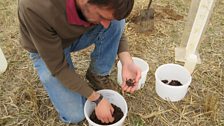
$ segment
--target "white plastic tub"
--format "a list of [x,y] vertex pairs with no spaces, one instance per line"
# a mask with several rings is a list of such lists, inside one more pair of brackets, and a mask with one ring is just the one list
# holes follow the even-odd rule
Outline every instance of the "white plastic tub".
[[[156,83],[156,92],[162,99],[174,102],[177,101],[178,101],[184,98],[187,92],[192,79],[191,75],[187,69],[177,64],[165,64],[158,67],[155,73]],[[166,80],[170,81],[173,80],[177,80],[183,84],[184,85],[178,86],[174,86],[163,83],[162,80]]]
[[[97,91],[98,93],[102,94],[104,98],[105,98],[111,103],[115,105],[120,108],[121,108],[122,111],[124,115],[119,121],[113,124],[109,125],[106,126],[122,126],[124,122],[128,112],[128,109],[127,104],[123,96],[121,95],[117,92],[112,90],[106,89],[103,90]],[[89,118],[92,113],[93,112],[95,107],[95,103],[91,102],[87,100],[84,106],[84,114],[89,124],[89,126],[102,126],[100,125],[95,123]]]
[[4,72],[5,72],[6,68],[7,70],[7,65],[8,65],[5,57],[0,47],[0,74]]

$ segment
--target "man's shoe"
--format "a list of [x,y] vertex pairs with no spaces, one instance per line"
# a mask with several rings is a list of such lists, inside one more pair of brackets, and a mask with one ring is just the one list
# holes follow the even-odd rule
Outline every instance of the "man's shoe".
[[109,75],[105,76],[102,76],[96,75],[89,70],[91,69],[88,69],[86,74],[86,78],[89,82],[91,87],[97,91],[98,90],[107,89],[118,90],[119,88],[118,84],[115,84],[109,77]]

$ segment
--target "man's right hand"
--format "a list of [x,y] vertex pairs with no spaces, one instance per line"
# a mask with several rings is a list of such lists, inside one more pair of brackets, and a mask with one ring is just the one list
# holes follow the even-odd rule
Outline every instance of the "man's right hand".
[[98,119],[101,120],[102,123],[109,123],[114,121],[114,117],[112,115],[114,111],[114,109],[110,103],[105,99],[103,98],[96,107],[95,109],[95,113]]
[[[112,122],[114,121],[114,117],[112,115],[114,111],[113,107],[112,106],[109,102],[109,101],[103,98],[98,104],[95,109],[95,113],[98,119],[101,120],[102,123],[107,123]],[[94,91],[90,96],[89,98],[88,96],[88,100],[93,101],[94,101],[100,97],[100,94],[99,94]]]

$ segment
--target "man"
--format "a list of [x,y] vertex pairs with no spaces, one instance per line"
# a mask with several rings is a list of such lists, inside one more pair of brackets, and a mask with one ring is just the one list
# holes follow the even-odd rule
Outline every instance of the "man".
[[[140,69],[134,64],[130,55],[128,52],[127,43],[123,34],[125,22],[123,19],[128,16],[132,9],[134,1],[132,0],[19,0],[18,17],[19,17],[21,37],[21,43],[24,48],[29,51],[32,60],[35,68],[38,72],[39,77],[49,95],[50,99],[60,116],[60,119],[66,123],[77,123],[83,120],[84,118],[83,108],[86,98],[97,103],[95,110],[98,119],[105,123],[111,122],[115,119],[111,116],[114,110],[110,103],[99,94],[97,93],[76,73],[71,59],[70,52],[78,51],[87,47],[95,43],[95,48],[91,55],[91,61],[89,69],[87,71],[86,77],[96,90],[107,88],[112,83],[106,83],[107,77],[109,74],[117,54],[122,63],[123,81],[122,90],[128,92],[134,92],[135,89],[140,78]],[[124,81],[131,78],[135,80],[135,87],[128,87]]]

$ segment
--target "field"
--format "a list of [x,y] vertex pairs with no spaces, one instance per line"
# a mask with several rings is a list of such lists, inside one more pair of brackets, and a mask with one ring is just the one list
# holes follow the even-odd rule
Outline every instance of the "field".
[[[139,27],[134,21],[142,10],[147,7],[148,0],[136,0],[134,9],[131,14],[127,19],[126,35],[128,36],[130,48],[130,52],[132,56],[139,57],[147,61],[150,68],[144,88],[131,95],[126,93],[124,96],[128,104],[129,110],[128,116],[125,122],[125,126],[223,126],[224,124],[224,59],[224,0],[217,0],[216,4],[206,31],[200,44],[199,51],[202,63],[197,65],[195,70],[192,75],[193,79],[187,95],[181,102],[168,102],[161,99],[155,92],[155,79],[154,74],[157,67],[163,64],[170,63],[177,63],[183,65],[183,62],[176,62],[174,48],[181,46],[181,39],[184,29],[190,5],[190,0],[157,0],[153,2],[151,7],[155,9],[155,14],[154,23],[155,27],[153,31],[141,33],[136,31]],[[51,103],[42,85],[39,80],[26,51],[19,45],[19,37],[17,13],[17,0],[0,0],[0,46],[4,53],[8,62],[8,67],[5,73],[0,75],[0,126],[65,126],[65,124],[58,119],[58,115]],[[89,55],[93,48],[91,47],[79,52],[74,52],[73,59],[77,68],[77,72],[84,76],[90,62]],[[110,77],[116,82],[116,65],[115,64]],[[87,126],[87,122],[83,121],[79,126]]]

